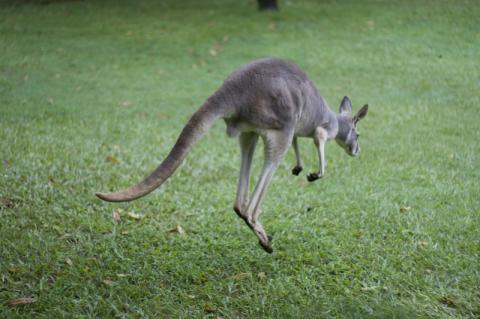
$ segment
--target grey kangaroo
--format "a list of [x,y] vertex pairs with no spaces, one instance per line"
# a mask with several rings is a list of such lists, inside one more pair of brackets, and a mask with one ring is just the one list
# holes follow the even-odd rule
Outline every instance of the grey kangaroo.
[[[298,66],[283,60],[275,59],[261,59],[246,65],[231,74],[217,91],[211,95],[189,120],[166,159],[147,177],[135,186],[118,192],[95,194],[104,201],[119,202],[135,200],[153,191],[171,176],[186,156],[193,144],[203,136],[216,120],[222,118],[226,124],[227,134],[231,137],[238,137],[241,151],[240,174],[234,210],[238,216],[242,218],[259,239],[260,244],[267,253],[273,252],[271,245],[272,237],[267,234],[259,221],[260,207],[268,186],[279,164],[292,144],[296,155],[296,164],[292,171],[295,176],[303,170],[296,137],[311,137],[318,151],[319,163],[318,170],[308,175],[307,179],[311,182],[325,176],[325,143],[332,138],[351,156],[356,156],[361,151],[358,140],[357,123],[367,115],[368,105],[364,105],[357,113],[352,114],[352,106],[348,97],[343,97],[338,114],[331,111],[325,100],[319,93],[314,84]],[[256,186],[250,197],[249,190],[252,159],[259,136],[263,139],[264,147],[264,164]]]

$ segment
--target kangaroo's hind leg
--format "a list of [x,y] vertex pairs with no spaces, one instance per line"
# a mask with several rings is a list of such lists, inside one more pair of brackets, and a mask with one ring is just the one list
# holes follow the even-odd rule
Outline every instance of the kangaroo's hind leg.
[[287,131],[269,131],[262,137],[264,142],[264,149],[265,155],[264,164],[258,181],[254,191],[250,199],[247,209],[248,223],[257,237],[259,238],[260,244],[267,252],[271,253],[273,250],[270,245],[271,237],[267,235],[262,225],[258,220],[260,213],[260,209],[261,203],[266,193],[268,187],[279,164],[283,158],[291,143],[293,132]]
[[258,139],[258,134],[251,132],[243,132],[239,137],[239,141],[241,152],[241,161],[240,174],[238,184],[236,199],[234,206],[234,210],[240,218],[241,218],[246,222],[249,227],[252,227],[248,222],[248,216],[246,212],[249,199],[249,183],[251,172],[251,166],[254,153],[255,149]]

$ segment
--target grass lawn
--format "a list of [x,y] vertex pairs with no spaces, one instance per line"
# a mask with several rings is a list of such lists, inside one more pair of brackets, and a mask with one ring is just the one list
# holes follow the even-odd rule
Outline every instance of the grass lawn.
[[[480,4],[476,1],[333,1],[280,1],[280,13],[258,13],[254,0],[168,1],[57,1],[47,4],[5,2],[0,5],[0,318],[480,318],[480,43]],[[306,168],[299,178],[291,175],[295,155],[291,149],[278,170],[264,202],[262,223],[274,237],[274,254],[265,254],[256,238],[232,210],[240,164],[238,142],[225,136],[225,125],[220,121],[195,147],[173,177],[151,195],[131,203],[113,204],[95,199],[94,191],[118,190],[137,182],[154,169],[167,153],[189,117],[232,71],[249,61],[268,56],[287,58],[307,72],[335,111],[344,95],[349,95],[356,109],[369,102],[369,116],[360,124],[362,151],[360,158],[351,158],[333,142],[326,146],[327,170],[324,179],[308,184],[304,174],[316,169],[317,159],[312,140],[299,140]],[[254,178],[258,175],[262,160],[261,147],[255,155]],[[31,304],[12,305],[12,300],[22,297],[34,298]],[[114,211],[121,216],[118,222],[112,216]]]

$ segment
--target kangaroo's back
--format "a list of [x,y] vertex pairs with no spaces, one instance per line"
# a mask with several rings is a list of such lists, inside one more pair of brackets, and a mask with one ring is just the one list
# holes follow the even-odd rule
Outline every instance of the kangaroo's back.
[[296,65],[280,59],[262,59],[246,65],[231,74],[213,96],[217,103],[228,106],[225,118],[228,124],[234,125],[238,122],[248,123],[255,127],[265,129],[281,129],[287,126],[295,125],[295,121],[301,113],[306,101],[310,98],[311,92],[318,95],[312,83],[304,72]]

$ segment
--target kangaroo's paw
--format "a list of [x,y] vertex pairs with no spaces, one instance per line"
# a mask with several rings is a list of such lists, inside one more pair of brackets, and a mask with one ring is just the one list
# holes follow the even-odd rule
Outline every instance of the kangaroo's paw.
[[310,182],[312,182],[320,178],[320,176],[316,173],[312,173],[308,175],[307,176],[307,180]]
[[301,166],[297,166],[299,165],[295,166],[292,170],[292,174],[298,176],[299,174],[303,169],[303,167]]

